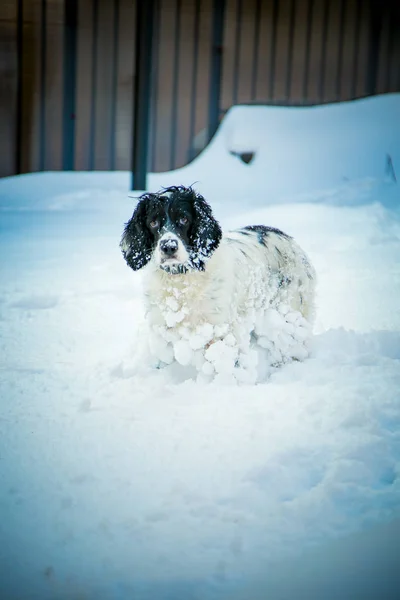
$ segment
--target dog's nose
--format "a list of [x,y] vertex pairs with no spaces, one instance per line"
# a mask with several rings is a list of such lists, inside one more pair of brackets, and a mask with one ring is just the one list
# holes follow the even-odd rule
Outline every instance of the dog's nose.
[[160,242],[160,249],[165,255],[170,256],[174,255],[177,252],[178,248],[178,243],[176,240],[172,239],[168,239]]

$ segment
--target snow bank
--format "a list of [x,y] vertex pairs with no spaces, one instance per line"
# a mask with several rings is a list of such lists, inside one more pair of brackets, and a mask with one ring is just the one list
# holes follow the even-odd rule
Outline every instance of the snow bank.
[[[149,174],[148,187],[151,191],[176,184],[194,185],[212,204],[258,206],[279,202],[319,201],[340,202],[364,202],[375,182],[400,180],[400,94],[386,94],[354,101],[313,107],[293,108],[243,105],[232,107],[224,117],[214,137],[204,151],[189,165],[170,172]],[[95,210],[112,195],[114,206],[129,193],[131,178],[129,172],[98,172],[80,173],[68,172],[55,175],[50,173],[25,175],[16,182],[11,178],[0,179],[0,204],[8,206],[11,199],[14,211],[18,206],[30,210],[34,208],[71,209],[76,210],[85,206]],[[246,152],[255,153],[250,165],[242,162],[239,155]],[[386,201],[395,202],[386,196]]]
[[[300,200],[303,194],[325,196],[325,190],[369,178],[381,180],[385,178],[393,179],[394,172],[400,180],[400,94],[389,94],[345,103],[302,108],[239,106],[232,107],[225,116],[215,136],[204,152],[189,165],[167,174],[162,174],[163,185],[175,185],[177,180],[186,185],[196,183],[198,189],[212,201],[227,199],[240,195],[241,200],[262,206],[267,202]],[[243,153],[254,153],[254,158],[250,164],[243,163],[238,156]],[[160,175],[152,175],[149,182],[150,187],[157,187]]]

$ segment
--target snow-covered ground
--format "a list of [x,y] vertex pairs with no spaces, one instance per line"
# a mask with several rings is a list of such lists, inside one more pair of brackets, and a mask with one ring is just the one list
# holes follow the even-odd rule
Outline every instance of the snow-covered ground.
[[[312,359],[282,367],[264,384],[253,386],[205,384],[179,380],[171,371],[137,372],[134,359],[144,341],[136,334],[143,317],[140,273],[133,273],[123,261],[118,245],[124,223],[135,206],[128,193],[129,174],[43,174],[0,180],[0,508],[0,597],[7,599],[167,600],[337,598],[394,598],[399,577],[400,487],[400,191],[391,171],[384,172],[386,154],[390,154],[395,172],[400,173],[400,95],[394,95],[345,105],[316,109],[234,108],[207,150],[189,166],[174,173],[150,175],[149,188],[190,183],[210,197],[223,227],[262,223],[280,228],[294,236],[311,257],[318,274],[317,320]],[[257,158],[248,166],[230,154],[232,138],[238,152],[258,148]],[[262,123],[268,137],[258,135]]]

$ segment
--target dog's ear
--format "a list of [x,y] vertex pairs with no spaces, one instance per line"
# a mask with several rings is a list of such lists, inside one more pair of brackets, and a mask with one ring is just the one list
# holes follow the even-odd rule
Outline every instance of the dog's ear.
[[197,193],[193,201],[194,217],[190,236],[191,245],[195,252],[191,257],[191,261],[196,269],[200,270],[204,270],[205,262],[217,248],[222,238],[222,231],[218,222],[214,217],[212,213],[212,209],[206,201],[200,194]]
[[153,247],[153,241],[149,231],[146,226],[145,220],[146,214],[146,198],[142,198],[139,202],[131,218],[126,225],[121,239],[120,246],[124,258],[129,266],[135,271],[139,270],[147,264],[151,258]]

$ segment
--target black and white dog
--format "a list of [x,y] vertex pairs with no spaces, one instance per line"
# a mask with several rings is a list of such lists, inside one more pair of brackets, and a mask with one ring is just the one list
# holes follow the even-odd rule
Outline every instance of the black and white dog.
[[209,378],[216,375],[232,376],[241,381],[255,382],[260,378],[260,365],[262,361],[275,365],[295,359],[300,360],[307,356],[314,314],[315,273],[306,255],[291,237],[278,229],[261,225],[249,226],[223,233],[208,204],[203,197],[191,188],[177,186],[141,196],[132,217],[126,225],[120,245],[127,264],[135,271],[143,268],[150,354],[161,363],[169,364],[176,361],[182,365],[191,365],[203,377]]

